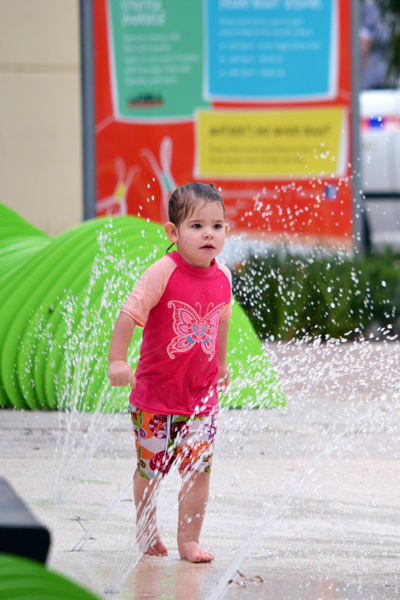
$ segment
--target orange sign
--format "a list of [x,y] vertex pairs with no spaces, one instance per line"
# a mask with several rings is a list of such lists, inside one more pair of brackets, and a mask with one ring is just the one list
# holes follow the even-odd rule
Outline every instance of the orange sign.
[[351,89],[351,3],[345,0],[157,0],[94,0],[95,58],[97,214],[132,214],[160,222],[167,221],[167,199],[175,187],[194,180],[214,183],[223,191],[231,233],[244,233],[270,241],[283,239],[289,243],[352,246]]

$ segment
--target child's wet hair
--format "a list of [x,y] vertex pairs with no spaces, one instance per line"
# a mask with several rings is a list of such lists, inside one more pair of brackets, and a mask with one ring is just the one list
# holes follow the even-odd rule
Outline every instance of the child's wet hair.
[[224,219],[225,217],[225,208],[222,196],[213,184],[207,184],[194,182],[189,183],[177,188],[170,197],[168,206],[169,220],[177,227],[191,214],[199,203],[217,202],[221,204],[223,211]]

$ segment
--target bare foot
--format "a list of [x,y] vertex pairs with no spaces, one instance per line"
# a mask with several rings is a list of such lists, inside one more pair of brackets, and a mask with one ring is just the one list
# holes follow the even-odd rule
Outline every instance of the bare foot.
[[193,541],[189,541],[180,545],[179,550],[180,558],[185,559],[191,562],[195,563],[206,562],[210,562],[214,560],[214,556],[210,553],[201,547],[197,542]]
[[[168,556],[168,552],[167,548],[161,539],[159,534],[157,532],[152,542],[148,544],[146,549],[142,551],[144,555],[164,557]],[[139,546],[143,546],[142,545],[139,541]]]

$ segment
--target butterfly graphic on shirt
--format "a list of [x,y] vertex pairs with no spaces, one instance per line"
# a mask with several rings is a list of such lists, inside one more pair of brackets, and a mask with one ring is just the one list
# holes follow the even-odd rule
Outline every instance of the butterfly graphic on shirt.
[[195,347],[197,343],[201,344],[201,348],[209,357],[210,362],[215,355],[215,346],[220,318],[224,307],[223,303],[216,306],[212,303],[208,305],[205,316],[201,317],[201,303],[195,303],[199,309],[198,313],[192,306],[180,301],[168,301],[168,308],[173,308],[173,328],[176,335],[168,346],[167,351],[170,358],[174,359],[176,353],[186,352]]

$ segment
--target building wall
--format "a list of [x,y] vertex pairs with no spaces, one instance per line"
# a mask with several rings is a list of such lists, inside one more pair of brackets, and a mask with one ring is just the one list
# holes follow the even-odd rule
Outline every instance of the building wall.
[[79,0],[0,0],[0,202],[10,207],[30,222],[47,233],[56,235],[81,221],[83,212],[82,187],[79,22]]

